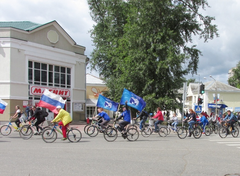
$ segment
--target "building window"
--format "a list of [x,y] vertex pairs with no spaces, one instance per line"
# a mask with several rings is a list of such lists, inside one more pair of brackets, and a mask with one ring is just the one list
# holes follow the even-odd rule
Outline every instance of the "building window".
[[95,107],[87,107],[87,116],[88,118],[92,118],[94,115],[95,111]]
[[29,61],[28,64],[28,80],[29,84],[32,84],[45,86],[56,87],[67,88],[71,88],[71,70],[70,68],[53,65],[42,63],[31,61]]

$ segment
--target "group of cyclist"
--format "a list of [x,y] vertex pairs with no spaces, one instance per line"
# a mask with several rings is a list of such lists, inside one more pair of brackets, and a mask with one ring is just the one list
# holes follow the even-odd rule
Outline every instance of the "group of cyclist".
[[[164,121],[164,116],[159,106],[155,115],[152,114],[145,111],[138,111],[137,117],[134,120],[140,119],[139,129],[142,130],[145,123],[148,117],[155,120],[154,124],[155,128],[155,132],[157,133],[159,129],[158,125]],[[189,137],[191,137],[191,130],[194,124],[198,123],[202,126],[203,132],[205,134],[205,126],[209,123],[206,113],[202,112],[198,118],[196,113],[191,108],[186,115],[186,117],[183,121],[189,123]],[[57,116],[51,121],[53,123],[59,121],[59,126],[61,126],[63,134],[63,140],[67,140],[66,135],[67,128],[69,124],[72,120],[69,113],[63,109],[59,106],[57,106],[56,109],[58,112]],[[29,110],[27,116],[29,118],[25,119],[28,121],[36,119],[35,125],[37,130],[34,134],[39,134],[39,125],[45,121],[44,111],[38,107],[32,106]],[[126,134],[125,128],[131,121],[131,117],[129,108],[126,101],[123,107],[123,112],[117,117],[115,121],[117,121],[122,118],[124,119],[118,124],[120,125],[116,128],[123,134]],[[97,107],[98,113],[94,118],[95,120],[99,120],[99,124],[103,132],[110,121],[110,118],[107,113],[103,111],[103,108]],[[238,121],[238,119],[229,109],[226,115],[219,123],[225,122],[232,127],[232,132],[234,132],[234,123]],[[22,113],[18,104],[15,108],[17,112],[11,117],[16,119],[15,123],[19,129],[20,122],[21,124],[20,118]],[[178,117],[177,119],[176,113],[173,113],[172,122],[173,130],[177,132]],[[226,132],[229,133],[229,131]]]
[[[46,120],[46,116],[49,115],[39,107],[33,106],[29,107],[28,105],[27,107],[27,112],[26,110],[27,116],[27,118],[23,120],[25,121],[23,122],[31,121],[35,121],[34,124],[35,127],[36,125],[36,130],[34,134],[36,135],[40,134],[40,124],[41,124]],[[63,139],[61,140],[66,140],[67,138],[66,134],[68,125],[72,122],[72,119],[69,113],[63,109],[62,110],[61,106],[57,106],[56,109],[58,113],[55,118],[51,121],[52,123],[60,121],[58,124],[61,127],[63,135]],[[15,122],[15,123],[18,128],[18,130],[20,129],[21,117],[23,113],[21,110],[19,105],[16,105],[15,107],[16,111],[14,115],[10,118],[16,119]]]

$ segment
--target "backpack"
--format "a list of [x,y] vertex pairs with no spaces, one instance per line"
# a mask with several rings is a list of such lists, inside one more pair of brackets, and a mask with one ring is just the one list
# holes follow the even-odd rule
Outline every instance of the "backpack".
[[44,111],[46,112],[43,112],[43,117],[47,117],[49,115],[48,112]]

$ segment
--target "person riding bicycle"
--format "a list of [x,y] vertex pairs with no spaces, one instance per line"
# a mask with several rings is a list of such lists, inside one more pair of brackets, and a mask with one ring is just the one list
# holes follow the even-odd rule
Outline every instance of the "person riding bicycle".
[[33,114],[29,120],[29,121],[32,120],[34,119],[32,118],[36,118],[37,120],[35,124],[34,125],[36,126],[36,130],[38,130],[34,133],[35,135],[39,134],[39,127],[40,129],[39,125],[45,121],[45,117],[43,116],[43,112],[38,106],[36,109],[36,106],[32,106]]
[[101,126],[102,130],[106,129],[107,124],[110,122],[110,118],[107,113],[103,111],[103,108],[99,107],[97,109],[99,113],[99,114],[94,117],[94,118],[98,120],[102,119],[102,121],[98,124]]
[[20,118],[22,113],[19,105],[16,105],[15,107],[16,111],[14,115],[13,114],[12,118],[16,118],[16,119],[15,123],[19,130],[20,126],[20,122],[21,124]]
[[126,126],[129,124],[130,124],[131,118],[130,114],[130,110],[128,108],[127,102],[126,100],[124,107],[123,106],[123,111],[121,115],[116,119],[116,121],[122,118],[123,116],[123,121],[119,123],[119,125],[118,129],[121,133],[125,133],[124,128]]
[[155,127],[155,131],[153,131],[157,133],[159,129],[158,126],[158,124],[161,124],[164,120],[163,115],[161,111],[161,108],[159,107],[158,106],[156,115],[152,117],[152,119],[156,119],[157,117],[157,121],[154,123]]
[[178,117],[177,118],[176,113],[173,113],[172,121],[173,121],[171,125],[175,128],[172,129],[175,131],[177,131]]
[[206,117],[205,118],[205,114],[203,111],[200,115],[200,119],[199,123],[201,126],[203,130],[203,134],[205,134],[205,126],[209,123]]
[[139,126],[140,132],[142,130],[143,126],[144,124],[145,126],[145,123],[148,117],[148,113],[145,111],[140,111],[142,112],[138,111],[138,113],[139,113],[135,119],[136,121],[139,117],[140,118],[140,122]]
[[[234,127],[234,123],[238,121],[237,120],[236,116],[229,110],[228,109],[226,117],[221,121],[223,121],[227,122],[227,126],[229,127],[229,124],[232,128],[232,132],[234,133],[235,129]],[[227,127],[227,134],[229,134],[229,131]]]
[[66,140],[67,138],[66,131],[67,133],[67,128],[70,122],[71,124],[72,120],[72,119],[69,113],[63,109],[62,110],[61,106],[57,106],[56,109],[58,111],[58,115],[51,121],[52,123],[60,121],[58,124],[60,126],[62,126],[62,130],[63,138],[62,140]]
[[191,130],[192,128],[193,130],[193,126],[196,122],[196,113],[192,110],[194,109],[190,109],[189,112],[190,112],[189,117],[188,123],[189,125],[189,136],[187,137],[191,137],[191,133],[192,135]]

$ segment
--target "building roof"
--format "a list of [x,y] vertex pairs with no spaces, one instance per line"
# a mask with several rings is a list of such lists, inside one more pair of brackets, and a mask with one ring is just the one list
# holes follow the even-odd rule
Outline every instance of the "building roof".
[[86,83],[89,84],[96,84],[105,85],[106,84],[101,78],[94,76],[90,74],[86,74]]
[[29,21],[9,21],[5,22],[0,22],[0,27],[2,28],[6,27],[4,28],[9,28],[9,27],[18,29],[26,31],[31,31],[35,29],[50,23],[53,22],[53,21],[43,24],[34,23]]
[[[205,86],[205,91],[216,91],[216,87],[218,92],[239,92],[240,94],[240,89],[237,88],[223,83],[218,81],[211,81],[209,82],[203,83]],[[199,89],[198,88],[199,84],[197,83],[190,83],[188,89],[191,89],[191,92],[194,94],[198,94]]]

